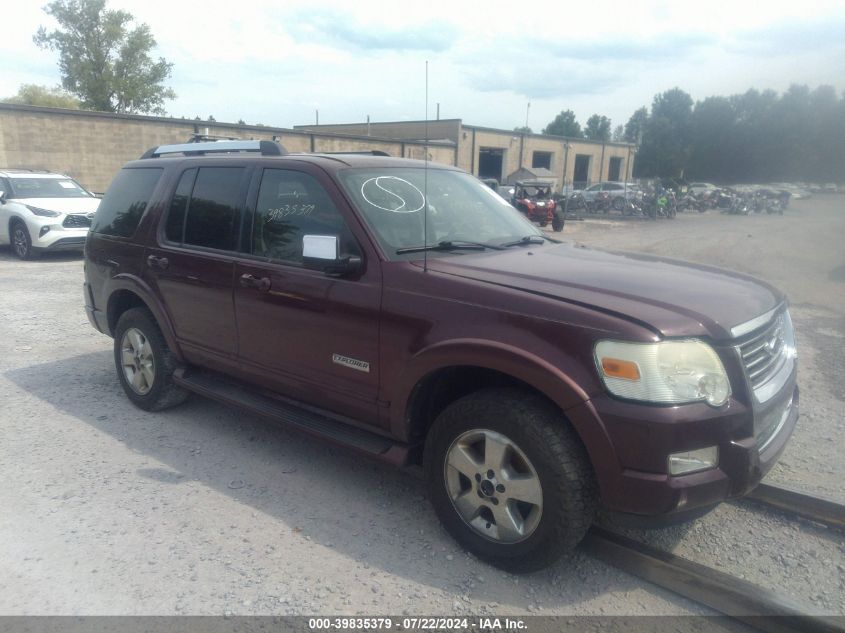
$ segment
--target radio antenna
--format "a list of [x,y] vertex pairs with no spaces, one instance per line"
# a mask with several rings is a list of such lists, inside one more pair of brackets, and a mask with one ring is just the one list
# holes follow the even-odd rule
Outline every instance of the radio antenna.
[[427,189],[428,149],[429,134],[428,131],[428,104],[429,98],[428,91],[429,87],[428,74],[428,59],[425,62],[425,121],[424,125],[425,131],[424,156],[424,204],[423,208],[424,214],[424,229],[423,244],[426,248],[423,250],[424,262],[424,272],[427,272],[427,248],[428,244],[427,223],[427,209],[428,205],[427,194]]

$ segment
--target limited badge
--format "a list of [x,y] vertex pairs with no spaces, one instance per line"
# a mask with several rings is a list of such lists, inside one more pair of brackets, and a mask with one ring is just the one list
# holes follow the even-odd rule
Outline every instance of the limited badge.
[[370,369],[369,363],[364,361],[348,357],[336,353],[331,357],[334,363],[359,371],[369,373]]

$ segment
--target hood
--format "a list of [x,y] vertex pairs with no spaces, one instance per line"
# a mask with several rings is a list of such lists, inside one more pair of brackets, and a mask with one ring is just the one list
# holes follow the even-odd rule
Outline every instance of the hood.
[[22,198],[14,199],[14,201],[23,204],[68,214],[85,214],[96,211],[100,202],[100,198],[86,197],[80,197],[78,198]]
[[718,340],[731,339],[731,328],[761,315],[782,302],[784,297],[777,289],[750,276],[707,266],[641,254],[608,252],[567,244],[526,247],[514,247],[508,251],[428,259],[428,268],[439,272],[504,286],[593,308],[641,323],[663,336],[708,336]]

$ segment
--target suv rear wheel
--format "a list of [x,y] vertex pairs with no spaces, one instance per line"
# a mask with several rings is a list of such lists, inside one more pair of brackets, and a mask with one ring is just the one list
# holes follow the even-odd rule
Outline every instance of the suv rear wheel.
[[492,564],[512,572],[531,572],[547,566],[579,544],[594,519],[596,503],[596,485],[590,464],[578,437],[554,406],[543,398],[514,389],[485,389],[459,399],[444,410],[435,421],[426,441],[426,472],[431,500],[444,527],[464,547]]
[[119,319],[115,329],[114,344],[114,356],[118,377],[127,396],[136,406],[149,411],[157,411],[180,404],[188,397],[189,393],[173,382],[173,373],[178,365],[175,357],[169,349],[153,316],[146,308],[133,308],[123,313]]

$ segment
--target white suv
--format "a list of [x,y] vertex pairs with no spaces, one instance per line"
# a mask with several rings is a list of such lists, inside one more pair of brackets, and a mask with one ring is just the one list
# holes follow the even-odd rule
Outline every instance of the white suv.
[[22,259],[31,259],[41,252],[64,250],[83,250],[86,236],[99,200],[75,181],[65,175],[33,170],[0,170],[0,244],[10,244],[15,255]]

